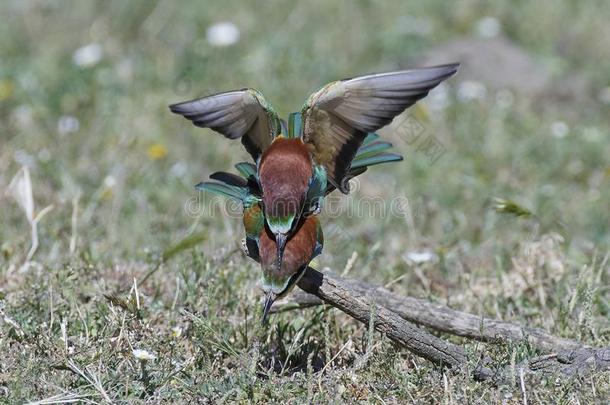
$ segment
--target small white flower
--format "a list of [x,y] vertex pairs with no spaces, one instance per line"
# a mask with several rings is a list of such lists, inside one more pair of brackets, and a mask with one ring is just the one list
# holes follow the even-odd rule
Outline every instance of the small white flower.
[[178,326],[171,328],[172,332],[172,336],[175,338],[180,338],[182,334],[183,331],[181,327]]
[[410,252],[406,254],[406,260],[413,264],[419,264],[427,262],[436,261],[437,255],[430,251],[422,251],[418,252],[414,251],[415,252]]
[[14,152],[14,160],[22,166],[26,166],[30,168],[34,168],[36,165],[36,160],[34,156],[25,151],[21,149],[18,150]]
[[59,133],[63,135],[75,132],[79,130],[80,126],[80,122],[76,117],[69,115],[64,115],[59,118],[57,126]]
[[134,349],[132,353],[133,353],[134,357],[141,361],[152,361],[152,360],[156,359],[156,355],[152,353],[145,350],[139,349]]
[[171,176],[176,177],[178,178],[183,176],[187,173],[188,169],[188,165],[184,162],[180,161],[176,163],[171,167],[169,172]]
[[479,37],[486,38],[491,38],[495,37],[499,35],[501,31],[501,25],[498,19],[490,16],[486,16],[477,21],[476,26],[476,33]]
[[467,80],[460,83],[458,88],[457,95],[458,100],[463,102],[467,101],[476,100],[481,100],[485,98],[487,93],[487,90],[484,84],[476,81]]
[[105,177],[104,181],[104,185],[108,188],[113,188],[116,184],[116,179],[111,175],[109,175]]
[[230,22],[220,22],[212,25],[207,29],[206,34],[206,38],[209,44],[213,46],[220,47],[224,47],[232,45],[238,42],[240,35],[240,31],[238,27],[234,24]]
[[96,43],[92,43],[82,47],[78,49],[74,52],[72,57],[73,61],[77,66],[82,67],[90,67],[95,65],[102,59],[103,53],[102,49],[100,45]]
[[563,138],[568,135],[569,131],[569,127],[568,126],[565,122],[561,121],[556,121],[551,124],[551,133],[554,137],[559,138]]

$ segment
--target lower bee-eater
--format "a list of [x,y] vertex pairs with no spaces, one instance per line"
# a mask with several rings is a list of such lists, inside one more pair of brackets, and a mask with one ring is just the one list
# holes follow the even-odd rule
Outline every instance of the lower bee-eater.
[[263,323],[265,322],[272,304],[278,299],[283,297],[291,291],[304,273],[311,260],[321,253],[324,244],[322,229],[317,215],[310,215],[302,218],[292,236],[286,243],[283,259],[280,264],[277,254],[277,244],[274,234],[266,227],[260,237],[259,250],[262,273],[261,284],[265,297],[263,312]]

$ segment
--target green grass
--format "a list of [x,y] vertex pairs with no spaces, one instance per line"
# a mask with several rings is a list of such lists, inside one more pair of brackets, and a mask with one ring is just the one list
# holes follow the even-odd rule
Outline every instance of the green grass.
[[[314,266],[342,272],[350,258],[356,258],[347,276],[383,285],[390,283],[393,291],[446,303],[457,309],[546,329],[554,334],[599,346],[610,344],[610,274],[602,262],[610,247],[610,118],[607,105],[596,100],[601,89],[610,86],[610,57],[607,2],[514,2],[324,1],[307,2],[180,2],[4,2],[0,10],[0,177],[0,400],[11,404],[44,399],[131,402],[247,402],[424,402],[473,403],[522,402],[520,386],[491,387],[435,368],[334,309],[317,308],[273,316],[269,328],[261,327],[257,266],[240,252],[241,222],[217,210],[190,216],[184,206],[198,196],[192,185],[249,157],[239,146],[170,114],[166,105],[204,94],[248,86],[259,88],[283,115],[299,108],[306,96],[327,82],[339,78],[418,65],[427,50],[456,38],[471,37],[481,17],[493,15],[501,22],[503,33],[550,73],[554,89],[570,85],[570,74],[587,83],[584,93],[563,99],[543,94],[536,97],[513,91],[513,103],[504,107],[490,91],[485,99],[463,102],[456,97],[457,78],[451,81],[448,107],[437,112],[427,103],[412,113],[446,150],[433,165],[422,151],[390,130],[384,132],[406,160],[362,175],[355,194],[340,199],[342,216],[325,215],[326,247]],[[608,373],[579,380],[528,380],[526,387],[529,403],[602,403],[610,394]],[[5,190],[23,164],[29,167],[36,211],[54,206],[38,223],[39,246],[28,268],[23,268],[30,245],[30,228],[24,213]],[[537,354],[524,345],[493,346],[442,336],[465,345],[474,358],[484,350],[503,365]],[[349,216],[346,208],[367,201],[391,201],[398,196],[409,202],[407,215]],[[212,48],[204,38],[211,23],[229,20],[241,28],[240,42],[228,48]],[[94,66],[82,69],[72,62],[73,51],[92,42],[101,45],[104,57]],[[436,260],[417,264],[404,258],[408,252],[432,251]],[[57,131],[61,116],[77,117],[80,128],[68,133]],[[157,357],[143,364],[133,356],[133,349],[147,350]],[[413,21],[409,15],[430,29],[423,35],[409,34]],[[157,267],[155,273],[134,293],[134,281]],[[567,136],[552,136],[559,120],[568,126]],[[517,204],[498,211],[496,197]]]

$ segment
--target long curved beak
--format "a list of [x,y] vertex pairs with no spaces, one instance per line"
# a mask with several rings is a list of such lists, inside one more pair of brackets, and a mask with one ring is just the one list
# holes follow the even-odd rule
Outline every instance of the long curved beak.
[[287,239],[288,239],[286,234],[281,233],[278,233],[274,236],[276,236],[277,252],[277,264],[278,270],[281,269],[285,247],[286,247]]
[[263,312],[262,323],[263,325],[267,323],[267,319],[269,314],[269,312],[276,298],[274,293],[268,292],[265,297]]

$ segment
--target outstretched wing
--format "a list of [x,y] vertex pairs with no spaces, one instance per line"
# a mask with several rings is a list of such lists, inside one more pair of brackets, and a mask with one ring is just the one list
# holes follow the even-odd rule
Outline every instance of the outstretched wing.
[[330,83],[317,92],[311,95],[302,110],[303,118],[303,139],[308,144],[317,163],[325,166],[329,181],[344,193],[349,192],[348,184],[344,180],[349,171],[352,160],[369,132],[374,132],[391,122],[393,118],[415,103],[441,82],[456,73],[459,63],[440,66],[370,75]]
[[192,121],[195,126],[209,128],[221,134],[230,139],[240,138],[243,145],[256,161],[265,149],[270,145],[272,141],[281,131],[281,123],[276,113],[266,101],[260,92],[254,89],[243,89],[213,95],[189,101],[174,104],[169,107],[172,112],[179,114]]

